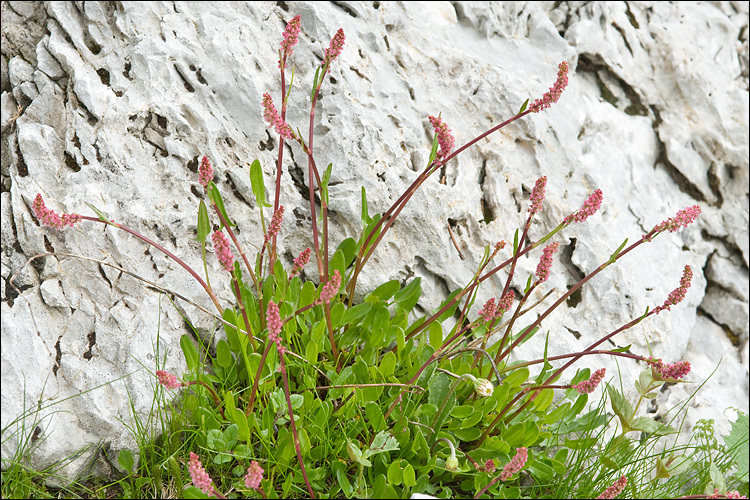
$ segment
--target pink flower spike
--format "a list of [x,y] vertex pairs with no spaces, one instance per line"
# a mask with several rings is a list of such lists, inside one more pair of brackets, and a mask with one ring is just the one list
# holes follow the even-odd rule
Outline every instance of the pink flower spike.
[[300,253],[298,257],[294,260],[294,264],[291,272],[289,276],[289,280],[299,274],[302,269],[309,261],[311,253],[311,249],[308,247]]
[[511,309],[514,298],[514,290],[509,290],[500,300],[497,307],[496,316],[500,316],[505,312]]
[[675,232],[681,228],[686,227],[693,222],[701,212],[701,209],[699,205],[693,205],[677,212],[675,216],[664,221],[653,228],[652,231],[657,234],[667,230],[670,232]]
[[536,182],[531,194],[530,199],[530,203],[529,212],[532,216],[542,210],[542,202],[545,196],[545,191],[547,179],[546,176],[541,176]]
[[290,140],[294,138],[294,133],[289,125],[283,121],[275,107],[272,98],[269,93],[264,93],[262,103],[264,110],[264,118],[268,124],[274,127],[276,131],[282,138]]
[[261,481],[263,477],[264,471],[260,466],[257,461],[253,460],[247,470],[247,473],[244,479],[247,487],[257,490],[260,486]]
[[692,271],[689,265],[686,265],[684,269],[683,275],[680,281],[680,287],[676,288],[670,293],[662,306],[658,306],[654,310],[657,315],[663,310],[671,310],[671,306],[679,303],[685,298],[687,290],[691,285],[691,280],[693,276]]
[[437,156],[437,160],[442,160],[450,155],[455,145],[455,140],[450,129],[447,124],[442,121],[440,117],[429,116],[428,118],[433,127],[438,138],[439,150]]
[[341,285],[341,278],[340,274],[338,270],[336,270],[327,283],[323,287],[320,294],[320,297],[317,302],[319,304],[324,303],[322,302],[329,303],[336,295]]
[[280,316],[279,306],[272,301],[269,301],[266,312],[266,319],[267,327],[269,332],[268,339],[280,345],[280,334],[283,325]]
[[206,190],[209,183],[213,178],[213,169],[211,164],[209,160],[206,156],[203,156],[201,163],[199,167],[199,182]]
[[596,213],[599,209],[601,205],[603,196],[601,189],[597,189],[590,196],[579,210],[573,214],[569,215],[564,222],[568,224],[574,221],[577,222],[583,222],[590,216]]
[[488,459],[485,464],[484,466],[484,470],[489,473],[495,472],[496,466],[494,462],[493,459]]
[[545,282],[549,277],[550,268],[553,261],[553,254],[559,249],[559,244],[555,242],[544,248],[542,257],[541,257],[536,270],[536,275],[539,283]]
[[228,239],[221,230],[213,232],[212,237],[214,247],[217,257],[224,268],[229,272],[231,272],[233,268],[234,258],[230,248],[230,244]]
[[194,453],[190,451],[189,467],[189,471],[193,484],[198,488],[202,490],[206,495],[214,495],[214,488],[212,484],[212,480],[203,467],[198,456]]
[[32,208],[36,217],[40,224],[54,229],[61,230],[66,226],[72,226],[81,221],[81,216],[77,214],[65,214],[59,215],[52,210],[47,208],[40,193],[38,193],[34,200]]
[[280,68],[283,60],[284,67],[286,67],[286,59],[292,55],[293,49],[298,41],[298,37],[301,27],[301,19],[300,15],[296,15],[287,25],[284,32],[282,41],[280,45],[282,54],[279,63]]
[[606,372],[606,368],[602,368],[598,370],[587,380],[574,385],[573,386],[574,389],[581,394],[588,394],[593,392],[603,379]]
[[496,309],[495,298],[492,298],[487,301],[479,312],[479,316],[485,321],[489,322],[495,317],[496,313]]
[[687,361],[681,361],[681,362],[665,364],[661,359],[649,358],[647,362],[652,368],[652,372],[654,372],[655,378],[665,380],[678,380],[684,377],[691,371],[691,364]]
[[285,212],[284,206],[280,206],[273,214],[271,223],[268,229],[265,237],[266,241],[268,241],[278,234],[283,220],[284,210]]
[[324,59],[320,65],[329,66],[340,54],[343,48],[345,41],[345,35],[343,29],[339,29],[334,36],[331,41],[328,49],[325,50],[325,55]]
[[553,103],[557,102],[568,83],[568,67],[567,62],[563,61],[558,66],[559,69],[556,82],[550,87],[548,92],[544,94],[541,99],[536,99],[534,103],[529,106],[529,111],[534,112],[539,112],[549,107]]
[[175,375],[165,371],[157,370],[156,373],[158,380],[160,384],[168,389],[176,389],[182,386],[182,384]]
[[517,453],[509,463],[504,466],[503,470],[500,475],[500,479],[503,481],[506,481],[512,477],[512,475],[520,471],[523,467],[528,459],[527,448],[522,447],[517,449]]
[[613,499],[622,492],[627,484],[627,478],[623,475],[620,479],[616,480],[614,484],[603,491],[600,496],[597,497],[597,499]]

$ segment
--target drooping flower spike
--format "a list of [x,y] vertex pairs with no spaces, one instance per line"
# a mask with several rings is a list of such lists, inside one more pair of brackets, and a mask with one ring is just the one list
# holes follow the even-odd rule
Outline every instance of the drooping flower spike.
[[283,64],[286,68],[286,61],[288,57],[292,55],[294,47],[298,41],[298,37],[301,27],[301,16],[297,14],[287,25],[284,32],[282,41],[280,45],[281,49],[281,58],[279,61],[279,67]]
[[536,99],[534,103],[529,106],[529,110],[536,113],[548,108],[552,103],[556,103],[559,99],[562,93],[567,86],[568,82],[568,67],[567,62],[563,61],[558,66],[559,69],[556,82],[550,87],[548,92],[544,94],[541,99]]
[[234,258],[231,250],[229,241],[222,231],[218,230],[213,233],[212,236],[214,247],[217,257],[224,268],[229,272],[231,272],[233,268]]
[[542,257],[541,257],[536,270],[536,276],[539,284],[546,282],[549,277],[550,270],[553,260],[553,255],[559,249],[559,244],[555,242],[544,248]]
[[294,133],[292,129],[280,116],[273,102],[272,98],[269,93],[264,93],[263,96],[262,103],[264,110],[264,118],[268,124],[274,127],[276,131],[282,138],[290,140],[294,138]]
[[516,473],[520,471],[523,467],[528,459],[527,448],[523,447],[518,448],[516,454],[510,462],[504,466],[503,470],[500,475],[500,479],[503,481],[506,481],[512,477]]
[[60,230],[64,229],[65,226],[72,226],[81,221],[81,216],[77,214],[69,214],[65,213],[60,215],[51,209],[47,208],[40,193],[38,193],[33,203],[33,210],[36,217],[41,225]]

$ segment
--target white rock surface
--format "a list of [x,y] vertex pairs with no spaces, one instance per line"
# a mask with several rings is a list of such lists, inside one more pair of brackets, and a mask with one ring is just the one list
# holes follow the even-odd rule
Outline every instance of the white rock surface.
[[[205,293],[179,265],[127,234],[89,222],[61,232],[39,227],[29,208],[40,191],[51,209],[90,215],[88,201],[122,223],[162,243],[196,269],[202,269],[196,233],[196,158],[208,154],[215,166],[215,177],[246,244],[260,241],[260,226],[247,175],[248,164],[258,157],[270,186],[277,156],[278,136],[263,123],[261,101],[264,91],[279,99],[277,52],[285,22],[300,13],[303,29],[292,59],[297,71],[286,119],[306,136],[310,82],[332,35],[343,27],[347,43],[324,84],[316,115],[314,151],[318,165],[334,164],[330,197],[332,241],[359,234],[360,186],[366,186],[371,213],[387,210],[425,165],[433,132],[426,117],[441,113],[461,145],[514,114],[526,98],[540,97],[553,82],[560,60],[571,64],[570,84],[557,105],[507,126],[448,164],[416,193],[358,281],[360,294],[389,279],[423,278],[422,309],[429,310],[472,276],[486,245],[511,238],[525,219],[529,193],[539,175],[549,177],[544,209],[529,235],[536,241],[600,187],[605,192],[602,212],[555,237],[562,247],[547,286],[556,288],[548,303],[609,257],[625,237],[632,241],[680,209],[698,203],[704,212],[695,224],[680,232],[663,235],[608,268],[585,287],[577,306],[561,305],[542,325],[550,334],[550,354],[578,351],[664,300],[678,285],[685,263],[694,267],[693,285],[683,303],[617,336],[615,343],[647,356],[646,342],[665,361],[689,360],[696,367],[690,378],[699,383],[721,362],[719,372],[692,398],[686,428],[707,415],[726,427],[725,407],[748,409],[748,3],[566,3],[382,2],[192,3],[4,2],[3,6],[2,113],[2,460],[15,454],[23,421],[28,434],[40,429],[29,465],[40,470],[85,449],[59,473],[66,480],[87,472],[101,447],[113,451],[135,445],[124,424],[130,422],[129,396],[140,419],[149,413],[156,369],[185,370],[178,338],[188,331],[177,311],[139,281],[90,261],[50,256],[22,269],[28,257],[49,251],[77,253],[116,264],[211,308]],[[286,145],[281,193],[287,216],[280,239],[280,253],[287,263],[310,243],[306,156],[296,145]],[[674,387],[656,399],[661,414],[700,384]],[[513,286],[520,291],[538,263],[539,253],[520,260]],[[232,302],[226,277],[211,257],[211,278],[222,302]],[[183,303],[188,319],[206,334],[213,318]],[[478,303],[500,293],[505,274],[488,280]],[[611,358],[591,357],[580,365],[618,372]],[[527,359],[540,357],[542,337],[526,343],[519,355]],[[620,362],[623,380],[630,382],[642,367]],[[7,282],[19,269],[20,298]],[[460,260],[447,230],[450,224],[465,260]],[[16,121],[6,117],[19,103],[24,111]]]

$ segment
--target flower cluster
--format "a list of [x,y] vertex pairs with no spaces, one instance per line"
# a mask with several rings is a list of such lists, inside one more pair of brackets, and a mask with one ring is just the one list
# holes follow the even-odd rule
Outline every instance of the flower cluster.
[[292,129],[280,116],[273,102],[272,98],[269,93],[264,93],[262,103],[264,110],[264,118],[268,124],[274,127],[276,131],[282,138],[290,140],[294,138],[294,133]]
[[495,298],[490,298],[484,305],[480,311],[479,315],[483,320],[488,322],[492,320],[495,316],[497,308],[495,302]]
[[338,270],[336,270],[327,283],[323,287],[320,294],[320,298],[316,302],[316,304],[329,303],[336,295],[341,285],[341,278],[340,274]]
[[657,234],[667,230],[670,232],[675,232],[681,228],[686,227],[693,222],[701,212],[701,209],[699,205],[693,205],[677,212],[675,216],[664,221],[654,227],[651,232]]
[[212,480],[203,467],[198,456],[194,453],[190,451],[189,458],[189,472],[194,485],[208,495],[214,495],[214,488],[212,484]]
[[503,481],[506,481],[512,477],[512,475],[520,471],[523,467],[528,459],[527,448],[522,447],[517,449],[517,453],[509,463],[504,466],[503,470],[500,475],[500,479]]
[[721,495],[719,489],[715,487],[713,494],[707,497],[707,499],[718,499],[722,498],[731,499],[747,499],[748,497],[741,495],[738,490],[732,491],[727,491],[725,495]]
[[308,247],[300,253],[298,257],[294,260],[294,264],[289,276],[290,279],[298,275],[302,269],[309,261],[311,253],[311,249]]
[[505,312],[511,309],[514,298],[514,290],[509,290],[500,300],[497,307],[496,314],[498,316],[502,315]]
[[279,63],[279,67],[286,66],[286,58],[292,55],[293,49],[298,41],[298,37],[301,27],[301,16],[297,14],[287,25],[283,35],[283,39],[280,45],[282,54]]
[[627,484],[627,479],[625,475],[620,478],[614,484],[603,491],[596,499],[612,499],[621,493]]
[[574,389],[581,394],[588,394],[594,391],[599,384],[605,376],[606,368],[602,368],[598,370],[587,380],[574,385],[573,386]]
[[247,470],[247,473],[244,479],[245,481],[245,485],[249,488],[255,489],[255,490],[259,489],[261,481],[263,477],[264,471],[260,466],[257,461],[253,460]]
[[227,271],[231,272],[233,268],[234,258],[230,248],[229,240],[222,231],[218,230],[212,234],[212,239],[217,257],[222,265]]
[[182,386],[182,384],[175,375],[165,371],[157,370],[156,373],[158,380],[159,384],[160,384],[168,389],[176,389]]
[[345,41],[345,37],[343,29],[339,29],[332,39],[330,43],[329,48],[325,50],[325,57],[321,64],[321,65],[325,66],[329,66],[340,54],[343,48]]
[[687,290],[691,285],[691,281],[693,276],[692,271],[689,265],[686,265],[684,269],[683,275],[680,281],[680,286],[672,291],[668,296],[663,305],[655,308],[654,311],[657,315],[663,310],[671,310],[671,306],[680,303],[685,297]]
[[555,242],[544,248],[542,257],[541,257],[536,270],[536,274],[538,283],[543,283],[549,278],[550,268],[553,261],[553,254],[559,249],[559,244]]
[[278,305],[272,301],[269,301],[266,312],[266,317],[267,327],[269,332],[268,336],[269,340],[276,343],[279,354],[282,355],[286,352],[285,348],[282,346],[280,334],[283,325],[280,317],[280,313]]
[[285,210],[283,204],[275,211],[272,217],[271,223],[267,231],[265,238],[266,241],[270,241],[273,237],[277,235],[280,229],[283,219],[284,212]]
[[487,473],[491,473],[495,471],[496,467],[495,463],[494,463],[493,459],[488,459],[484,465],[484,469]]
[[541,99],[536,99],[534,103],[529,106],[529,110],[536,113],[550,107],[551,103],[556,103],[559,99],[561,95],[568,83],[568,67],[567,62],[563,61],[558,66],[559,69],[556,81],[552,87],[550,87],[548,92],[544,94]]
[[438,149],[437,160],[444,160],[452,151],[455,145],[455,140],[450,129],[447,124],[442,121],[440,117],[429,116],[428,118],[433,127],[438,138],[439,150]]
[[536,182],[531,194],[530,199],[530,204],[529,211],[530,215],[534,215],[542,210],[542,202],[545,196],[545,191],[547,179],[546,176],[541,176]]
[[564,223],[569,224],[574,221],[577,222],[583,222],[590,216],[596,213],[601,206],[603,195],[601,189],[596,189],[590,196],[579,210],[565,218]]
[[652,371],[662,379],[672,379],[679,380],[688,374],[692,367],[688,361],[684,361],[673,363],[669,363],[665,364],[661,359],[657,359],[650,357],[647,361],[652,368]]
[[203,156],[201,163],[199,167],[199,182],[206,190],[209,183],[213,178],[213,169],[211,164],[209,160],[206,156]]
[[66,226],[72,226],[81,220],[81,216],[77,214],[65,214],[60,215],[52,210],[47,208],[40,193],[35,198],[33,205],[33,210],[37,219],[42,225],[59,230],[61,230]]

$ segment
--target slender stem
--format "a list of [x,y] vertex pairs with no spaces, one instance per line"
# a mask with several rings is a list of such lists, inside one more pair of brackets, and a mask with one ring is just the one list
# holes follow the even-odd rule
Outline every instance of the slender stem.
[[199,275],[194,270],[178,257],[161,245],[127,227],[112,221],[104,221],[96,217],[80,215],[81,219],[97,222],[101,222],[107,225],[110,225],[129,233],[161,251],[181,266],[193,276],[206,291],[220,314],[223,313],[223,309],[213,291]]
[[256,344],[251,331],[249,319],[248,319],[244,302],[242,299],[241,293],[238,281],[233,277],[233,282],[235,294],[246,328],[246,334],[252,345],[254,351],[257,350],[257,344]]
[[313,491],[307,476],[301,452],[298,433],[297,433],[290,395],[289,387],[284,358],[284,354],[279,352],[281,366],[281,370],[290,421],[291,430],[293,435],[295,448],[302,474],[307,487],[310,498],[315,498]]
[[250,398],[247,407],[245,411],[245,415],[248,415],[252,412],[257,393],[260,378],[262,374],[262,370],[265,365],[265,361],[271,348],[272,342],[267,341],[261,358],[258,367],[256,375],[250,393]]

